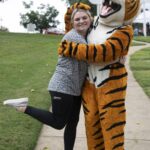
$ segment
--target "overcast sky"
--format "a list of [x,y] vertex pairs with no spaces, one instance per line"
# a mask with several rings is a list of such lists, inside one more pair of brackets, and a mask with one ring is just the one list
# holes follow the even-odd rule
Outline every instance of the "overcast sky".
[[[27,2],[27,3],[31,1],[31,0],[6,0],[4,3],[0,3],[0,27],[1,25],[8,28],[10,32],[26,32],[26,28],[25,30],[23,26],[20,26],[20,20],[21,22],[20,15],[18,14],[23,13],[27,10],[26,9],[25,10],[22,2],[24,1]],[[64,29],[64,22],[63,17],[64,19],[64,13],[66,12],[67,6],[65,2],[66,1],[58,0],[32,0],[34,2],[35,9],[36,8],[41,4],[50,4],[50,6],[54,6],[59,12],[59,14],[57,18],[61,23],[59,26],[59,28]]]
[[[31,1],[31,0],[6,0],[4,3],[0,3],[0,26],[3,26],[8,28],[10,32],[26,32],[26,29],[23,28],[23,26],[20,26],[20,21],[21,21],[19,13],[24,13],[26,10],[23,5],[22,3],[23,1],[27,2],[27,3]],[[65,3],[65,0],[64,1],[60,0],[32,0],[34,2],[34,5],[36,9],[41,3],[46,4],[50,4],[50,6],[54,6],[59,12],[57,19],[61,22],[59,26],[60,29],[64,29],[64,22],[63,17],[64,19],[64,13],[66,12],[67,6]],[[150,0],[145,0],[146,3],[149,3],[149,4],[146,4],[145,6],[150,9],[150,1]],[[150,17],[150,16],[146,16],[149,17]]]

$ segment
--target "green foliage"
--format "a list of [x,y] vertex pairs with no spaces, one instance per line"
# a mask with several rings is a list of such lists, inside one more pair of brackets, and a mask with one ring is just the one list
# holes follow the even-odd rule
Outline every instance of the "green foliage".
[[130,64],[131,68],[136,79],[144,90],[149,97],[150,97],[150,52],[149,48],[145,48],[147,49],[143,49],[137,52],[131,56],[131,59]]
[[59,21],[54,19],[58,16],[59,12],[52,6],[52,7],[48,4],[46,5],[42,4],[38,7],[36,11],[32,10],[31,11],[31,7],[33,4],[32,0],[28,5],[26,2],[23,2],[23,4],[26,9],[30,9],[29,12],[28,12],[24,14],[20,14],[22,20],[21,20],[20,24],[24,26],[26,28],[29,23],[35,24],[36,28],[35,30],[41,31],[39,32],[42,33],[42,30],[45,29],[55,27],[59,24]]
[[28,5],[27,3],[23,1],[23,4],[26,9],[32,8],[30,7],[33,6],[33,1],[30,1]]
[[39,136],[42,124],[36,120],[28,116],[18,112],[14,109],[2,105],[3,100],[12,98],[29,97],[29,104],[36,107],[49,110],[50,105],[50,97],[47,90],[48,83],[50,78],[53,73],[55,66],[57,62],[57,48],[58,44],[62,37],[62,36],[51,35],[31,34],[22,34],[12,33],[0,32],[0,150],[33,150],[36,144],[38,136]]
[[8,28],[1,26],[0,28],[0,32],[9,32]]

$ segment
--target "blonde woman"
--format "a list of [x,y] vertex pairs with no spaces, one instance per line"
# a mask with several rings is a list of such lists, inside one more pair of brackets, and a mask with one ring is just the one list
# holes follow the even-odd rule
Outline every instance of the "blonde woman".
[[[75,140],[76,136],[76,128],[78,123],[81,104],[81,92],[82,88],[87,72],[87,63],[82,61],[78,61],[72,58],[62,57],[64,56],[59,56],[57,65],[54,73],[49,83],[48,89],[51,96],[52,106],[52,112],[51,112],[30,106],[28,106],[28,98],[12,99],[4,101],[4,105],[12,106],[16,108],[17,110],[29,115],[43,123],[48,125],[56,129],[61,129],[65,127],[64,136],[64,150],[73,150]],[[81,8],[76,8],[71,15],[72,29],[63,37],[62,41],[66,40],[71,41],[78,43],[82,43],[86,44],[87,43],[85,39],[88,30],[91,24],[92,20],[91,15],[89,11],[90,7],[85,5]]]

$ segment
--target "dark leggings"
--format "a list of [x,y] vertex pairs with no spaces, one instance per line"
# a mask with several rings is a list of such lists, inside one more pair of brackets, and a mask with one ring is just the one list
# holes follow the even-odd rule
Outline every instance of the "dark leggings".
[[64,136],[64,144],[65,150],[73,150],[75,140],[76,136],[76,128],[79,120],[79,116],[81,104],[81,96],[74,96],[66,94],[55,92],[50,91],[51,98],[52,104],[52,112],[36,108],[29,106],[26,107],[25,113],[29,115],[43,123],[48,125],[56,129],[61,129],[65,127]]

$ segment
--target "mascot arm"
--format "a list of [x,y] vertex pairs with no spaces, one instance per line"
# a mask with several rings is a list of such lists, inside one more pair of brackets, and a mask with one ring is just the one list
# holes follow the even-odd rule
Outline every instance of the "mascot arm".
[[72,42],[67,41],[63,41],[58,49],[58,53],[63,56],[76,58],[78,60],[83,60],[89,62],[96,62],[94,63],[107,62],[112,61],[118,58],[127,54],[131,41],[133,37],[133,31],[132,26],[128,26],[130,25],[117,29],[103,44],[95,44],[97,45],[91,44],[87,44],[89,45],[84,44],[80,44]]

